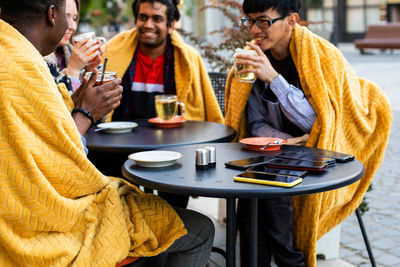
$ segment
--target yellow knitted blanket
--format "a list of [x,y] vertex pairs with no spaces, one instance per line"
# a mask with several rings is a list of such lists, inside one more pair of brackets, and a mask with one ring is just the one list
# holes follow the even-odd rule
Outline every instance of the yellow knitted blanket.
[[131,187],[120,180],[111,180],[100,173],[86,158],[78,131],[71,116],[43,58],[31,43],[15,29],[4,21],[0,21],[0,92],[0,266],[113,266],[128,256],[152,256],[164,251],[178,238],[186,233],[183,223],[173,209],[164,201],[153,195],[143,193],[135,187]]
[[[184,43],[177,32],[173,31],[170,36],[172,44],[174,48],[174,66],[176,93],[179,101],[185,103],[185,119],[190,120],[210,121],[214,122],[223,123],[224,119],[216,98],[207,72],[199,54],[194,48]],[[106,53],[104,57],[108,57],[107,69],[116,71],[119,78],[122,78],[132,60],[138,44],[138,38],[136,34],[136,28],[119,34],[109,41]]]
[[[390,130],[392,114],[388,100],[382,90],[376,85],[357,76],[338,49],[328,42],[310,32],[307,28],[296,25],[290,42],[290,52],[299,74],[301,84],[305,95],[317,114],[317,118],[312,128],[307,146],[317,147],[352,154],[364,164],[365,173],[361,180],[347,187],[332,191],[293,198],[293,202],[295,213],[295,241],[298,247],[305,253],[307,266],[316,266],[316,241],[323,235],[350,215],[359,205],[375,173],[382,161]],[[226,123],[238,131],[238,139],[247,135],[245,109],[251,85],[238,82],[231,71],[226,88]]]

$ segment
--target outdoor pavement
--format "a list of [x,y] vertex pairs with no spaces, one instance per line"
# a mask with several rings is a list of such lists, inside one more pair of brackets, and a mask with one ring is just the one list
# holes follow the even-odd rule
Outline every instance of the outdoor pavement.
[[[354,49],[352,45],[346,44],[339,47],[351,64],[358,76],[366,78],[381,86],[389,98],[393,112],[393,120],[391,132],[383,163],[372,181],[373,186],[373,190],[366,194],[367,201],[371,209],[364,214],[363,219],[370,241],[375,258],[377,266],[400,266],[400,170],[399,166],[400,162],[400,51],[398,50],[392,54],[389,52],[381,53],[374,50],[374,54],[361,55]],[[340,258],[356,266],[371,266],[358,224],[356,216],[353,214],[343,222],[341,229],[341,245],[339,255]]]
[[[384,160],[373,181],[373,190],[365,194],[370,208],[363,216],[364,223],[368,234],[377,265],[385,267],[400,266],[400,167],[400,80],[400,51],[388,52],[382,52],[375,50],[370,50],[371,54],[361,55],[352,44],[340,44],[339,47],[356,72],[358,76],[369,79],[379,85],[387,94],[393,110],[393,121],[391,133]],[[342,223],[339,255],[339,259],[329,260],[318,260],[317,267],[324,267],[371,266],[358,223],[354,213]],[[216,228],[215,246],[225,248],[225,226],[215,221],[218,205],[218,199],[190,199],[189,207],[201,211],[214,219]],[[209,266],[225,266],[225,262],[220,255],[213,253],[210,259]],[[237,266],[239,266],[239,251],[237,251]]]

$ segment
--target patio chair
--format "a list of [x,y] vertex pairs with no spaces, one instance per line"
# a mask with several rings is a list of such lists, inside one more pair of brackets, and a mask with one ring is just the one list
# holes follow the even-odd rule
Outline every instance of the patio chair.
[[[208,72],[210,79],[213,88],[219,105],[222,113],[225,115],[224,103],[225,99],[225,88],[227,76],[227,73],[217,72]],[[221,254],[226,260],[226,252],[222,249],[216,247],[212,247],[212,252],[218,253]]]
[[213,88],[219,105],[223,114],[225,114],[224,104],[225,98],[225,88],[227,76],[227,73],[215,72],[208,72],[211,82]]
[[372,267],[376,267],[376,264],[374,256],[371,248],[367,234],[362,218],[361,213],[359,208],[358,207],[355,211],[356,216],[362,233],[363,239],[367,249],[368,254],[371,264]]

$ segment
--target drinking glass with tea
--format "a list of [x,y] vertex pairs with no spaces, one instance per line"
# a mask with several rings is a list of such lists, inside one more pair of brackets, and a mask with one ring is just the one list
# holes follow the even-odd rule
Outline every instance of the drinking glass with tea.
[[166,94],[168,95],[156,95],[155,98],[155,102],[156,112],[158,116],[161,120],[166,121],[171,120],[177,117],[178,107],[179,106],[181,110],[181,115],[179,116],[183,117],[185,110],[185,108],[184,103],[177,101],[177,96],[175,95],[170,95]]
[[[87,32],[74,36],[73,39],[73,43],[81,42],[87,39],[91,41],[95,41],[99,40],[100,41],[101,49],[101,53],[103,53],[106,51],[107,45],[107,40],[103,37],[97,37],[95,32]],[[95,52],[91,52],[93,53],[88,54],[88,56],[89,56]]]
[[[98,86],[104,84],[105,84],[115,79],[117,79],[117,72],[111,71],[105,71],[103,81],[101,81],[102,77],[102,73],[100,72],[99,72],[95,83],[94,86]],[[86,72],[85,75],[86,78],[89,79],[91,78],[92,72]]]
[[241,82],[253,83],[256,79],[256,77],[255,73],[251,72],[246,73],[238,74],[238,72],[244,69],[252,69],[253,67],[249,65],[247,65],[237,64],[237,61],[236,56],[239,55],[249,55],[258,56],[257,52],[255,50],[251,50],[238,48],[235,50],[234,57],[234,69],[236,78]]

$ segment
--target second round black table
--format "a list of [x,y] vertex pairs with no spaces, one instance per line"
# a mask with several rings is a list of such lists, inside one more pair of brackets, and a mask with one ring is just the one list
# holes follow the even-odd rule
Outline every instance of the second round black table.
[[129,133],[121,134],[109,134],[101,131],[95,132],[93,128],[88,130],[85,136],[86,140],[86,145],[89,150],[88,157],[92,162],[103,174],[120,177],[121,175],[121,167],[123,163],[131,153],[183,145],[200,144],[214,142],[229,142],[235,137],[236,133],[234,129],[226,125],[219,123],[204,121],[186,121],[180,127],[172,128],[158,128],[147,121],[147,120],[143,119],[134,121],[139,125]]
[[134,128],[131,132],[124,134],[108,134],[101,131],[95,132],[94,129],[90,129],[85,136],[88,148],[90,152],[94,151],[107,152],[120,152],[131,153],[135,152],[169,147],[173,146],[217,142],[229,142],[235,137],[236,133],[231,127],[219,123],[204,121],[185,121],[180,127],[172,128],[158,128],[151,124],[145,120],[136,120],[138,127]]
[[257,212],[258,198],[277,197],[311,194],[336,189],[353,183],[362,177],[364,168],[360,161],[356,160],[344,163],[339,163],[323,172],[307,174],[302,183],[292,188],[275,187],[248,183],[235,182],[232,177],[244,171],[226,168],[224,163],[228,161],[263,155],[268,155],[273,157],[277,152],[307,150],[312,148],[282,145],[281,150],[260,152],[245,150],[240,143],[220,143],[211,145],[215,146],[217,154],[216,168],[201,170],[195,170],[195,150],[199,145],[182,146],[165,149],[182,153],[184,156],[171,166],[160,168],[146,168],[138,166],[133,161],[127,160],[123,166],[123,174],[130,181],[150,188],[176,194],[191,195],[222,198],[227,198],[227,266],[235,266],[235,235],[236,231],[235,218],[235,198],[251,198],[250,225],[250,257],[250,266],[256,266],[257,256]]

